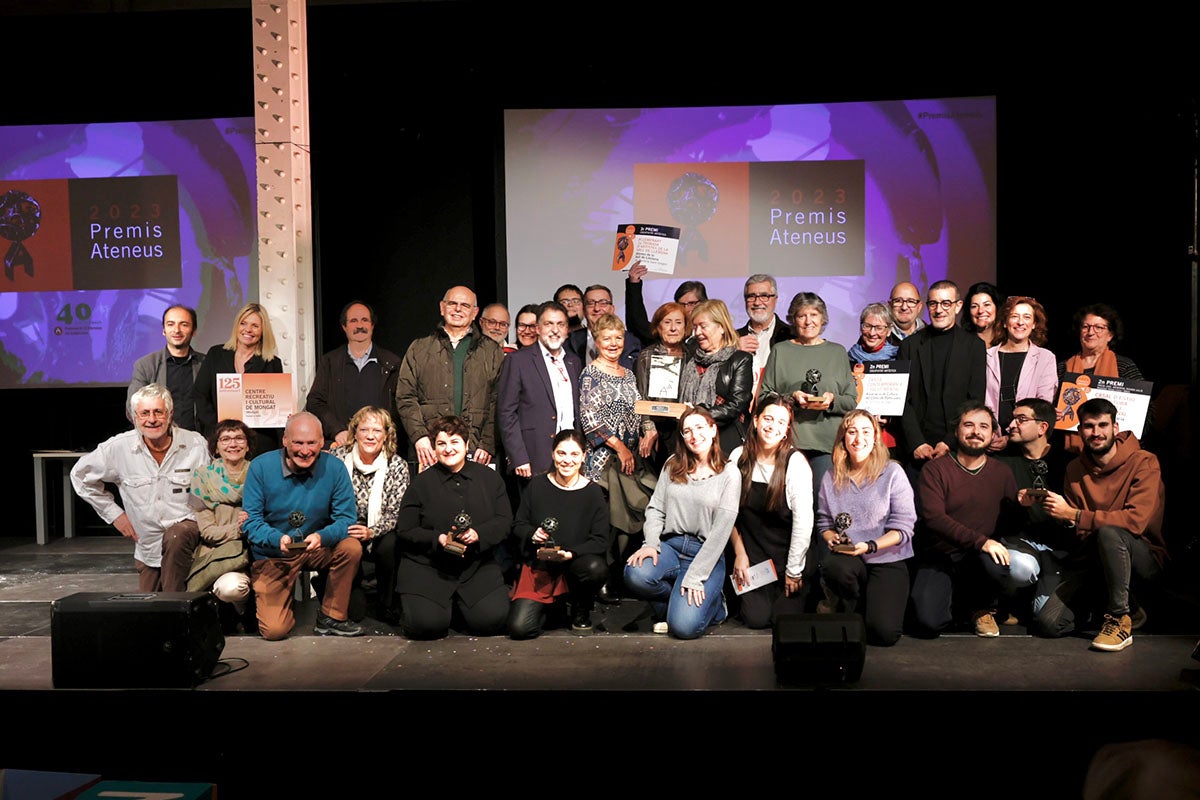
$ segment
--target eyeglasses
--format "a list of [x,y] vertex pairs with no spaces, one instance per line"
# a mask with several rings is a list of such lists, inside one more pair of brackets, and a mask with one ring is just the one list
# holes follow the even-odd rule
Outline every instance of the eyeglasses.
[[927,306],[931,309],[940,307],[944,310],[950,310],[960,302],[959,300],[942,300],[940,301],[931,299],[927,301]]
[[516,327],[520,330],[536,330],[538,326],[536,322],[534,323],[518,323]]
[[919,299],[907,298],[891,298],[889,302],[894,306],[900,306],[914,308],[918,306],[921,302]]
[[245,436],[240,434],[235,435],[225,435],[218,438],[218,444],[222,444],[224,445],[238,443],[244,443],[247,441]]
[[1107,324],[1082,324],[1080,327],[1083,332],[1101,332],[1106,331],[1109,329]]
[[583,302],[581,298],[564,298],[558,301],[560,304],[567,307],[573,307],[582,305]]
[[588,308],[597,308],[608,307],[612,305],[612,300],[589,300],[583,304]]
[[492,327],[503,328],[507,329],[509,326],[508,320],[498,319],[481,318],[481,322]]
[[777,293],[752,293],[750,294],[745,294],[744,299],[749,302],[766,301],[777,297]]
[[474,308],[474,304],[470,302],[465,302],[449,301],[443,300],[443,304],[449,308],[454,309],[469,310]]
[[861,324],[860,329],[864,332],[882,332],[887,330],[889,326],[883,325],[877,325]]
[[688,309],[689,309],[697,305],[701,302],[703,302],[699,300],[693,301],[679,301],[680,305]]
[[1036,418],[1023,415],[1014,415],[1011,422],[1021,425],[1031,422],[1036,422],[1041,421]]
[[165,418],[168,416],[168,412],[164,409],[139,409],[136,413],[137,418],[145,420],[153,418],[158,419]]

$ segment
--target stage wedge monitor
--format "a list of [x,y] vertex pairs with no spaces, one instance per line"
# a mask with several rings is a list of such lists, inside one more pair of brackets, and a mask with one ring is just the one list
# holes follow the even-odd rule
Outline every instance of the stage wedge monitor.
[[58,688],[191,688],[210,677],[224,647],[216,598],[206,592],[154,593],[79,592],[53,601],[51,624],[53,684]]

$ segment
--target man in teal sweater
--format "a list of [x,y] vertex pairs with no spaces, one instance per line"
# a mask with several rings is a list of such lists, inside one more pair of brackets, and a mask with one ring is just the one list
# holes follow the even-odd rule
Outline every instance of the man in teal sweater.
[[284,639],[296,624],[292,606],[296,579],[302,570],[328,570],[328,581],[314,630],[321,635],[360,636],[364,629],[348,619],[348,605],[353,581],[362,556],[361,544],[348,536],[348,526],[356,522],[356,501],[346,466],[322,450],[324,439],[320,419],[305,411],[291,416],[285,429],[282,449],[261,454],[250,463],[243,494],[243,508],[248,516],[242,525],[254,557],[251,572],[260,634],[268,640]]

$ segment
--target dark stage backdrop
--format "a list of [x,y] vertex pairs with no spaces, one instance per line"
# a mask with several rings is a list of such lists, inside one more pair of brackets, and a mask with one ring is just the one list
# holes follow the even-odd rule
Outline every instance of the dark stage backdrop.
[[[1084,302],[1107,301],[1119,308],[1131,333],[1116,349],[1132,356],[1159,387],[1189,384],[1192,293],[1187,247],[1192,240],[1195,88],[1166,54],[1151,65],[1118,63],[1107,50],[1055,50],[1029,69],[1019,48],[990,46],[973,37],[906,40],[895,31],[857,36],[852,43],[809,45],[783,24],[753,47],[736,30],[663,17],[638,37],[616,11],[576,34],[500,16],[467,26],[473,4],[426,3],[309,6],[310,89],[319,309],[318,351],[342,344],[336,314],[348,299],[364,297],[380,310],[379,343],[398,352],[431,328],[441,294],[455,282],[472,284],[483,303],[502,297],[509,273],[525,266],[505,263],[502,157],[503,111],[507,108],[597,108],[776,104],[964,96],[996,96],[996,273],[1002,290],[1037,296],[1051,312],[1051,350],[1066,356],[1078,346],[1069,326],[1071,312]],[[5,124],[231,117],[253,114],[250,12],[239,10],[6,17],[4,35],[62,70],[39,70],[36,86],[4,98]],[[15,443],[18,498],[33,495],[26,453],[41,448],[88,448],[124,428],[122,389],[19,390],[0,394]],[[33,536],[32,502],[19,501],[8,533]],[[95,520],[89,509],[80,506],[79,520]]]

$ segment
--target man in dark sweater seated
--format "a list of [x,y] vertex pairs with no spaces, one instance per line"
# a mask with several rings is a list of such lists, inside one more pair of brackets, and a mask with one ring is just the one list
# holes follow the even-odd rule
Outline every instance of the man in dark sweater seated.
[[947,456],[930,460],[921,471],[919,484],[920,520],[914,540],[916,554],[911,598],[916,636],[936,636],[957,620],[970,620],[977,636],[996,637],[1000,633],[995,618],[997,586],[986,577],[982,562],[986,559],[1006,569],[1010,563],[1010,551],[998,540],[997,523],[1006,502],[1016,503],[1017,488],[1012,469],[986,454],[997,423],[992,412],[982,401],[964,403],[954,427],[956,446]]

